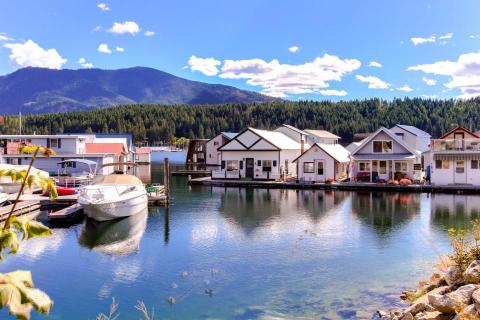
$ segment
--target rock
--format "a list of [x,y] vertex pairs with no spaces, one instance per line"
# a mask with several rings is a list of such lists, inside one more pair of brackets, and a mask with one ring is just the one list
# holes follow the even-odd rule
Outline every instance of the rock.
[[445,315],[440,312],[436,311],[432,311],[434,312],[424,312],[417,315],[414,319],[417,320],[449,320],[453,318],[451,315]]
[[400,320],[403,316],[404,314],[402,310],[400,309],[394,309],[390,311],[390,316],[392,319],[396,319]]
[[463,274],[465,280],[469,283],[479,284],[480,282],[480,260],[476,260],[471,263],[470,264]]
[[431,294],[438,294],[443,295],[446,293],[450,292],[450,288],[447,286],[443,286],[434,289],[426,294],[420,297],[416,300],[415,299],[415,303],[423,303],[427,305],[429,304],[428,295]]
[[475,291],[474,291],[472,295],[472,299],[477,310],[480,310],[480,289],[479,289]]
[[460,268],[456,266],[453,266],[449,268],[445,274],[445,280],[448,286],[454,286],[462,284],[464,281],[462,272]]
[[479,315],[475,307],[476,306],[472,304],[464,308],[461,312],[461,313],[456,315],[453,319],[454,320],[461,320],[474,319],[478,319],[478,315]]
[[449,314],[455,314],[455,309],[462,308],[467,305],[471,304],[473,292],[478,289],[478,285],[470,284],[469,285],[465,285],[452,292],[443,295],[439,294],[428,294],[428,300],[431,305],[438,311]]
[[428,306],[429,305],[423,302],[417,302],[408,307],[405,311],[406,314],[410,313],[411,315],[415,315],[426,310]]
[[402,320],[414,320],[414,318],[412,314],[410,313],[405,313],[403,317],[402,316]]

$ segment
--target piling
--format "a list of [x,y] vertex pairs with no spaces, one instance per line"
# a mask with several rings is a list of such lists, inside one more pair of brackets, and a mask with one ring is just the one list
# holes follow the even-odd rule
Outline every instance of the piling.
[[168,207],[169,199],[169,180],[170,172],[169,163],[169,159],[165,157],[164,160],[164,189],[166,200],[165,199],[165,203]]

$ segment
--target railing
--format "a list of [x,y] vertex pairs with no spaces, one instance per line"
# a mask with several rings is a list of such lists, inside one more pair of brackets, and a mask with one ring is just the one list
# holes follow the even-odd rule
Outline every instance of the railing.
[[434,152],[453,151],[451,152],[460,151],[473,151],[480,152],[480,139],[431,139],[431,150]]

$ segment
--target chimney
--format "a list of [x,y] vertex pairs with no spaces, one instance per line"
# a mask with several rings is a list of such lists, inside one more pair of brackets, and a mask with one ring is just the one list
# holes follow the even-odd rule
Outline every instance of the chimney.
[[301,140],[301,154],[305,153],[304,152],[304,145],[305,143],[303,137]]

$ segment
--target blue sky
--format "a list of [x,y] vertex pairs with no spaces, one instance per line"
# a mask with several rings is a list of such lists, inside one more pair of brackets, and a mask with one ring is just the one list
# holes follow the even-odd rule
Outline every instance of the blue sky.
[[77,69],[90,67],[112,69],[140,66],[152,67],[189,79],[212,83],[221,83],[289,99],[344,100],[373,97],[390,98],[408,96],[418,96],[444,98],[480,96],[480,4],[479,0],[463,1],[410,1],[314,1],[215,0],[190,1],[128,0],[75,1],[57,0],[0,0],[0,76],[25,66]]

